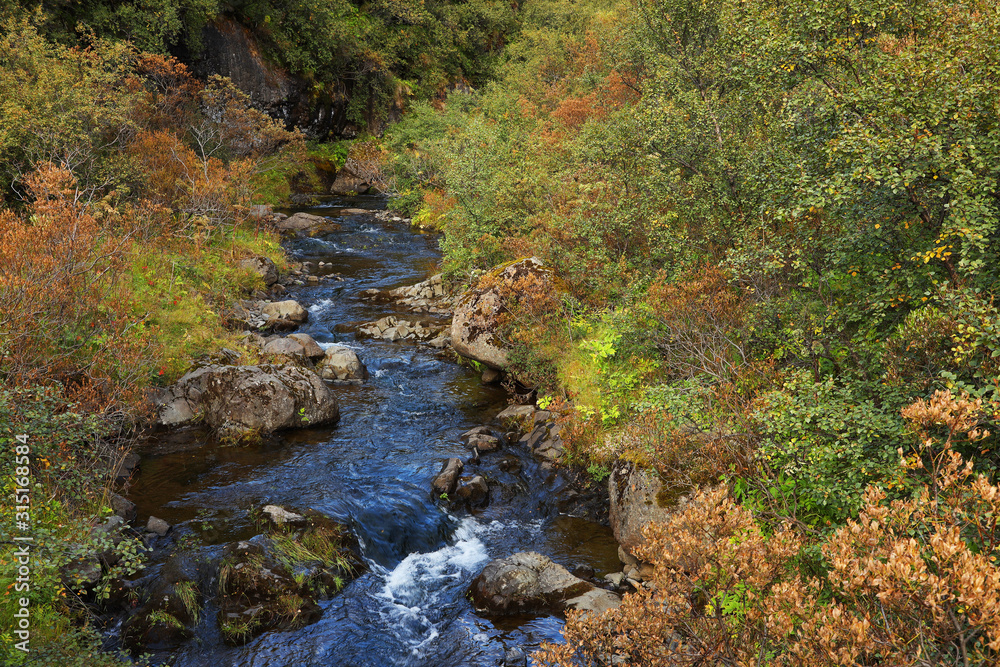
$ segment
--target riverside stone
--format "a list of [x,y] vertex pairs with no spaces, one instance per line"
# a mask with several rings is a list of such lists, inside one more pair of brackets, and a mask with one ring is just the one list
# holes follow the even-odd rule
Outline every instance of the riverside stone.
[[442,494],[451,494],[455,489],[459,477],[465,466],[459,458],[449,458],[444,463],[440,472],[435,478],[432,483],[432,487],[435,493]]
[[159,424],[167,426],[176,426],[192,422],[199,418],[223,437],[239,440],[283,429],[334,423],[339,419],[339,408],[335,396],[318,375],[310,370],[288,365],[233,366],[209,365],[188,373],[173,386],[162,392],[156,399],[159,409]]
[[284,320],[295,323],[302,323],[308,321],[308,311],[295,300],[286,300],[284,301],[268,303],[263,306],[262,311],[265,316],[272,320]]
[[565,610],[567,602],[594,590],[593,585],[573,575],[565,568],[536,552],[520,552],[504,558],[491,561],[474,580],[470,587],[470,595],[477,612],[487,615],[507,615],[527,613],[536,613]]

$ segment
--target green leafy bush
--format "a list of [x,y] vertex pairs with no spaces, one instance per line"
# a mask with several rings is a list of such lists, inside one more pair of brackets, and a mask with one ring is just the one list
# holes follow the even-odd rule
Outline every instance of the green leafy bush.
[[782,500],[790,503],[789,511],[799,520],[812,524],[840,523],[857,513],[866,487],[872,484],[901,492],[901,458],[898,450],[906,435],[905,424],[899,412],[906,399],[899,392],[883,386],[873,386],[858,382],[840,384],[831,378],[816,383],[806,372],[791,375],[780,390],[762,395],[754,419],[762,435],[758,456],[768,479],[780,479],[785,486]]

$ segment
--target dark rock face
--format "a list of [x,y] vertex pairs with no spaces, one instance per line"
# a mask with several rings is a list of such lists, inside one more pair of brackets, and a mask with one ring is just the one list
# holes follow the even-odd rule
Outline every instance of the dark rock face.
[[290,127],[297,126],[316,137],[342,133],[346,125],[345,113],[347,99],[341,101],[337,108],[329,101],[314,99],[307,82],[265,59],[260,44],[252,32],[230,17],[220,16],[202,30],[201,40],[203,45],[199,57],[193,65],[193,72],[202,79],[214,74],[230,78],[237,87],[249,96],[253,105]]
[[201,76],[216,74],[230,78],[237,87],[248,95],[255,106],[279,118],[290,119],[294,114],[304,83],[275,65],[265,60],[256,39],[248,29],[228,17],[219,17],[203,29],[201,38],[203,43],[201,57],[195,66],[195,73]]
[[[192,70],[200,78],[216,75],[229,77],[238,88],[249,96],[254,106],[284,123],[287,128],[297,127],[313,138],[324,139],[331,137],[353,138],[362,130],[367,129],[378,135],[386,122],[397,120],[402,110],[394,104],[385,115],[377,109],[368,109],[368,128],[355,127],[347,118],[347,110],[353,93],[354,81],[342,80],[334,88],[318,92],[309,81],[291,73],[266,58],[260,40],[252,31],[229,16],[220,16],[205,27],[201,35],[202,47],[197,58],[193,58]],[[182,60],[191,61],[190,55],[179,54]]]
[[470,588],[470,593],[477,612],[487,615],[504,615],[561,611],[570,608],[589,610],[602,610],[616,605],[619,600],[613,593],[596,588],[591,584],[574,576],[562,566],[554,563],[548,558],[536,552],[520,552],[506,558],[491,561],[473,582]]

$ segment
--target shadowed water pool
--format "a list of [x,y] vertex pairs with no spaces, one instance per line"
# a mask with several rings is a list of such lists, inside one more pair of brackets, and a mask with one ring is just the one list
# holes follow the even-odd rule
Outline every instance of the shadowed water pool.
[[589,565],[600,574],[619,569],[616,545],[607,527],[559,513],[568,483],[513,447],[493,456],[518,456],[522,468],[516,473],[501,472],[486,459],[480,469],[466,469],[489,477],[491,503],[480,512],[450,511],[429,489],[446,456],[469,457],[458,436],[473,426],[486,423],[509,402],[502,388],[482,386],[476,373],[425,344],[357,339],[344,324],[375,320],[392,312],[392,307],[358,300],[355,295],[368,288],[388,289],[421,281],[431,275],[440,258],[436,236],[414,232],[406,222],[381,222],[368,215],[338,215],[343,207],[379,209],[384,202],[376,197],[335,200],[307,212],[335,217],[342,229],[323,237],[294,240],[287,247],[298,259],[333,263],[318,273],[338,273],[342,279],[294,289],[291,296],[310,308],[310,322],[301,329],[321,343],[339,342],[356,348],[372,376],[363,386],[335,386],[342,417],[337,427],[288,432],[256,447],[225,447],[191,434],[183,445],[153,446],[147,453],[129,496],[137,503],[141,521],[151,513],[175,525],[175,536],[199,535],[199,548],[210,554],[224,543],[256,534],[248,510],[273,503],[297,510],[315,509],[353,527],[370,570],[326,603],[321,621],[296,631],[267,633],[241,648],[228,647],[220,641],[213,604],[209,601],[194,638],[172,656],[177,666],[435,665],[498,665],[507,647],[535,648],[542,641],[559,639],[562,621],[554,617],[518,618],[495,622],[475,616],[465,594],[472,579],[490,559],[534,549],[567,566]]

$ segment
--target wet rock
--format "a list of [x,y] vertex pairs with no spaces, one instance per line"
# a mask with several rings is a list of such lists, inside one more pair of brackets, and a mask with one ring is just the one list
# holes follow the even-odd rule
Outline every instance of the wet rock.
[[109,499],[109,503],[111,508],[117,516],[121,517],[126,522],[132,522],[136,517],[136,505],[122,496],[116,493],[112,493]]
[[436,494],[451,494],[455,489],[458,479],[465,466],[459,458],[449,458],[444,463],[440,472],[434,479],[431,486]]
[[142,604],[123,626],[122,635],[124,646],[135,653],[141,650],[170,650],[193,636],[193,629],[199,622],[204,598],[202,581],[209,576],[202,566],[187,554],[175,554],[162,567],[159,574],[144,591],[141,598]]
[[487,482],[482,476],[477,475],[472,477],[466,482],[459,485],[455,492],[457,498],[471,506],[479,506],[484,504],[488,501],[489,495],[489,488]]
[[[316,602],[340,591],[344,583],[365,570],[357,552],[357,543],[345,527],[323,516],[307,512],[302,516],[307,520],[304,527],[291,531],[287,523],[251,540],[226,545],[219,569],[217,602],[219,606],[218,622],[223,639],[231,645],[241,645],[266,631],[296,629],[317,621],[323,612]],[[309,560],[302,560],[304,553],[310,555]]]
[[145,527],[147,532],[154,533],[162,537],[168,533],[171,527],[167,522],[154,516],[150,516]]
[[662,495],[662,483],[654,473],[639,469],[632,462],[620,461],[613,466],[609,477],[610,521],[615,538],[627,552],[634,553],[635,549],[646,542],[642,530],[648,523],[666,521],[673,509],[673,503],[664,502]]
[[262,307],[262,312],[268,319],[268,321],[282,321],[295,324],[305,323],[308,319],[308,311],[296,301],[292,300],[286,300],[284,301],[267,303]]
[[261,511],[262,515],[274,526],[285,526],[304,527],[307,523],[307,519],[302,515],[287,510],[279,506],[273,505],[265,505]]
[[272,286],[278,281],[278,272],[276,267],[272,261],[265,257],[253,257],[240,260],[239,265],[240,268],[248,270],[259,276],[263,281],[265,286]]
[[339,418],[339,409],[335,396],[318,375],[309,370],[287,365],[233,366],[209,365],[187,374],[157,397],[159,424],[167,426],[178,426],[201,418],[222,437],[231,440],[244,440],[282,429],[335,423]]
[[625,574],[621,572],[608,573],[604,578],[608,581],[608,582],[617,587],[621,585],[625,578]]
[[325,379],[331,380],[361,382],[368,379],[369,373],[356,351],[346,346],[340,345],[334,345],[326,349],[322,358],[317,364],[317,372]]
[[519,300],[524,289],[553,289],[550,271],[543,268],[541,261],[536,258],[527,258],[497,268],[459,298],[456,303],[451,328],[452,345],[458,353],[498,370],[505,370],[508,364],[507,349],[498,336],[499,321],[509,304]]
[[298,341],[290,337],[286,338],[278,338],[265,344],[262,349],[264,353],[289,357],[296,357],[306,359],[306,352],[304,346]]
[[292,333],[286,337],[299,343],[303,348],[305,356],[312,360],[317,360],[323,358],[325,353],[323,349],[310,335],[303,333]]
[[373,289],[363,291],[359,295],[362,299],[383,303],[393,303],[406,308],[413,312],[420,312],[444,314],[450,314],[454,299],[450,286],[444,282],[442,276],[438,274],[422,282],[412,285],[404,286],[388,291]]
[[286,234],[297,235],[317,235],[330,233],[342,229],[340,225],[324,217],[300,212],[278,222],[276,226],[279,231]]
[[501,443],[500,439],[493,435],[481,434],[477,434],[467,438],[467,447],[472,448],[477,448],[481,453],[485,453],[495,451],[500,447]]
[[524,651],[519,648],[511,648],[506,651],[504,656],[503,667],[527,667],[527,657]]
[[521,471],[522,465],[521,460],[514,456],[507,456],[499,462],[498,467],[501,471],[512,474],[516,474]]
[[570,574],[565,568],[536,552],[520,552],[506,558],[491,561],[475,579],[470,588],[470,595],[477,612],[486,615],[505,615],[562,611],[567,600],[577,598],[594,589],[593,585]]
[[463,440],[467,441],[470,437],[478,435],[493,435],[492,431],[489,427],[485,426],[477,426],[465,432],[460,436]]

